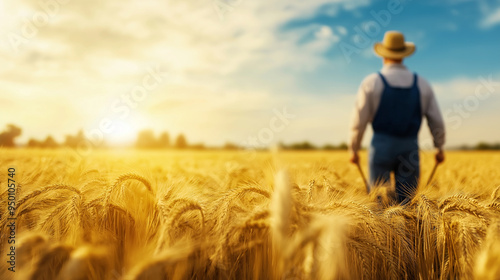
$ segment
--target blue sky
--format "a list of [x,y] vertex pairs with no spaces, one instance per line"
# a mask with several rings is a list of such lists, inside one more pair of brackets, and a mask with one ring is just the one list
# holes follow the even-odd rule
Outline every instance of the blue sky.
[[[324,59],[332,63],[317,69],[305,77],[304,83],[311,82],[312,86],[318,83],[335,81],[337,83],[348,82],[354,86],[367,75],[380,68],[381,60],[371,51],[373,43],[381,40],[385,31],[390,30],[400,30],[406,35],[406,40],[417,43],[417,53],[405,61],[406,66],[433,81],[441,81],[460,76],[474,77],[498,72],[500,37],[500,22],[485,27],[481,24],[487,16],[480,6],[486,5],[498,12],[498,2],[491,1],[482,5],[475,1],[411,1],[400,5],[402,10],[399,14],[392,14],[387,26],[381,26],[380,31],[373,36],[368,36],[371,42],[368,47],[358,49],[365,53],[359,54],[355,53],[350,56],[350,63],[345,59],[340,44],[335,45],[325,53]],[[363,28],[370,22],[378,22],[370,13],[374,12],[387,11],[387,1],[373,1],[369,4],[350,11],[339,7],[335,13],[320,12],[324,9],[332,9],[336,4],[327,4],[320,8],[318,13],[314,16],[309,18],[293,20],[283,27],[284,32],[293,32],[294,29],[313,24],[325,25],[333,29],[340,26],[345,28],[348,34],[340,35],[341,42],[356,47],[353,37],[357,34],[355,27]]]
[[[33,138],[43,139],[50,134],[60,141],[82,127],[86,134],[116,144],[131,144],[138,130],[150,128],[158,132],[166,130],[173,135],[184,133],[190,142],[203,142],[216,145],[228,141],[247,146],[266,146],[280,141],[289,142],[307,140],[319,145],[347,141],[350,116],[359,84],[365,76],[380,69],[381,61],[372,51],[373,42],[381,41],[386,30],[399,30],[418,47],[416,53],[404,61],[407,66],[431,82],[444,115],[448,130],[448,147],[485,141],[500,141],[500,130],[491,127],[500,116],[500,77],[498,48],[500,44],[500,1],[469,1],[465,0],[427,1],[401,1],[400,13],[391,13],[388,4],[395,1],[346,0],[273,1],[247,0],[132,0],[128,1],[110,0],[67,1],[47,6],[44,1],[0,1],[0,58],[3,62],[0,68],[0,125],[15,123],[25,128],[21,141]],[[370,26],[367,45],[360,48],[355,35]],[[391,14],[385,26],[378,23],[373,13]],[[124,99],[143,89],[141,98],[129,104]],[[342,49],[354,45],[359,51],[346,58]],[[272,122],[286,111],[289,117],[279,126]],[[489,95],[484,98],[474,97],[478,88]],[[425,142],[429,135],[424,127],[420,136]],[[112,129],[101,129],[102,122],[109,122]],[[145,87],[144,80],[156,81],[153,86]],[[369,131],[365,138],[365,146],[371,136]]]

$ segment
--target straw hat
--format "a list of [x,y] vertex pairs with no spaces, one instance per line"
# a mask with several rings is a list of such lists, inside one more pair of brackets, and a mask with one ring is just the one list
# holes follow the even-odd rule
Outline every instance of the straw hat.
[[410,55],[415,51],[415,45],[411,42],[405,42],[404,36],[401,32],[395,31],[387,31],[384,36],[383,42],[378,42],[374,44],[374,49],[375,53],[382,57],[393,59],[401,59]]

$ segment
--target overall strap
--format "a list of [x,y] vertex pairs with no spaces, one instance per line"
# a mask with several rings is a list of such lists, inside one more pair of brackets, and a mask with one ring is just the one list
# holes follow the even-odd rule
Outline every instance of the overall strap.
[[417,75],[418,74],[414,73],[414,79],[413,86],[411,87],[416,88],[418,87],[417,83],[418,85],[418,80]]
[[388,88],[386,87],[390,87],[389,86],[385,78],[381,73],[382,72],[378,72],[379,75],[383,82],[384,86],[384,87]]

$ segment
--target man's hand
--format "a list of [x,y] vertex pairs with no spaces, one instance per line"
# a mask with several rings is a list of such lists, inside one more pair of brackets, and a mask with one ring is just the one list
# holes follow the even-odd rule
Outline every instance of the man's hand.
[[359,157],[357,152],[355,152],[351,154],[350,162],[354,164],[358,164],[359,162]]
[[442,150],[438,150],[438,151],[435,156],[436,162],[438,164],[442,163],[445,159],[445,156],[443,151]]

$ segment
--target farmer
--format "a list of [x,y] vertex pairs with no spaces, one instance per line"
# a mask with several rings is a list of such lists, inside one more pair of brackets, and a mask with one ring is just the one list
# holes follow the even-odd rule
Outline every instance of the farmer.
[[350,145],[351,156],[350,161],[355,164],[359,164],[359,157],[358,153],[367,124],[371,122],[374,133],[369,151],[370,188],[384,184],[390,183],[390,173],[394,171],[396,199],[400,203],[407,203],[416,191],[420,174],[419,159],[418,134],[423,117],[427,118],[428,125],[432,134],[434,146],[437,150],[435,158],[437,164],[444,161],[443,147],[445,140],[445,133],[443,120],[434,94],[428,82],[421,77],[409,71],[402,63],[404,58],[414,53],[415,47],[413,43],[406,42],[402,33],[395,31],[389,31],[385,33],[383,42],[374,44],[374,52],[383,58],[383,67],[380,72],[369,75],[362,82],[358,91],[350,129]]

